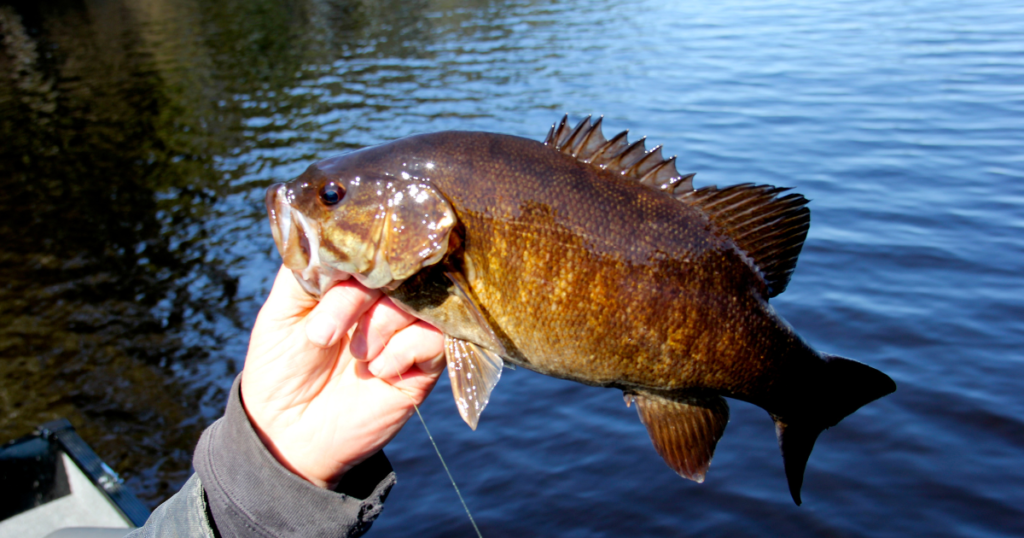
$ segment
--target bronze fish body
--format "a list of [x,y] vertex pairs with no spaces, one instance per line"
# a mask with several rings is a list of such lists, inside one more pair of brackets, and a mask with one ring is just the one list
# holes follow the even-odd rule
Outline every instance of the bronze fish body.
[[692,175],[681,176],[659,147],[647,152],[643,139],[630,145],[625,132],[608,140],[588,117],[574,128],[565,121],[552,127],[544,143],[507,135],[477,132],[444,132],[414,136],[318,162],[294,181],[269,188],[267,206],[276,242],[286,264],[309,292],[317,296],[338,280],[354,277],[369,287],[381,288],[398,306],[444,331],[449,373],[460,413],[473,429],[503,366],[517,365],[554,377],[623,390],[627,403],[634,402],[658,452],[679,475],[701,482],[729,417],[725,396],[750,402],[767,410],[775,422],[791,493],[798,505],[805,464],[818,435],[863,405],[896,390],[890,377],[861,363],[815,351],[772,309],[767,300],[786,289],[810,224],[805,198],[768,185],[692,188]]

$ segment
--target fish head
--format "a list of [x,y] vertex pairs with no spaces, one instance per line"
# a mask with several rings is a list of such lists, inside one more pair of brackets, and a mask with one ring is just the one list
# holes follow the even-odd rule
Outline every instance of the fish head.
[[304,290],[318,298],[338,281],[354,278],[369,289],[393,289],[422,268],[440,261],[448,249],[448,238],[456,222],[456,216],[450,204],[429,181],[403,174],[399,177],[380,174],[322,169],[315,164],[292,182],[272,185],[266,193],[266,205],[274,239],[285,266],[292,270]]

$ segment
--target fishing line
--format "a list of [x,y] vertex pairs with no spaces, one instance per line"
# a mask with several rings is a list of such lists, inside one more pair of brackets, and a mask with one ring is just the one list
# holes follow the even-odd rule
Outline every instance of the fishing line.
[[[452,485],[478,537],[483,538],[481,533],[459,489],[428,428],[417,404],[413,401],[414,408],[439,459]],[[392,357],[400,381],[404,381],[397,363],[397,359]],[[399,391],[411,399],[413,398],[403,391]]]

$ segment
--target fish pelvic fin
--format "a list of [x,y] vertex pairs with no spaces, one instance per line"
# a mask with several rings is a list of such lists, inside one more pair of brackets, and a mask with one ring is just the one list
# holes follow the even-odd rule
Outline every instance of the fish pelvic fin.
[[864,405],[895,391],[897,386],[886,374],[862,363],[834,355],[822,354],[825,363],[823,379],[817,381],[820,385],[817,391],[813,414],[781,417],[772,415],[776,428],[776,433],[782,454],[788,484],[792,498],[797,505],[801,504],[801,490],[807,462],[816,440],[822,431],[834,425]]
[[678,399],[670,399],[648,392],[625,393],[627,405],[635,401],[641,421],[646,427],[655,449],[669,467],[681,476],[699,483],[703,483],[716,446],[724,431],[729,418],[729,407],[721,396],[701,396]]
[[810,225],[810,212],[806,205],[809,201],[801,195],[793,193],[783,194],[790,189],[764,185],[755,185],[747,183],[719,189],[713,185],[675,195],[680,201],[698,209],[723,233],[733,241],[760,275],[766,286],[766,297],[773,297],[785,291],[795,267]]

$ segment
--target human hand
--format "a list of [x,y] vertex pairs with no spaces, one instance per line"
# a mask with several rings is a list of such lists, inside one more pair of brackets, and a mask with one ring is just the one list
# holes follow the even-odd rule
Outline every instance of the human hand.
[[388,444],[430,392],[445,366],[442,333],[400,310],[377,290],[368,290],[352,279],[338,283],[318,301],[304,292],[287,268],[282,267],[254,325],[241,382],[242,401],[253,427],[273,455],[288,469],[317,486],[334,489],[343,474]]

